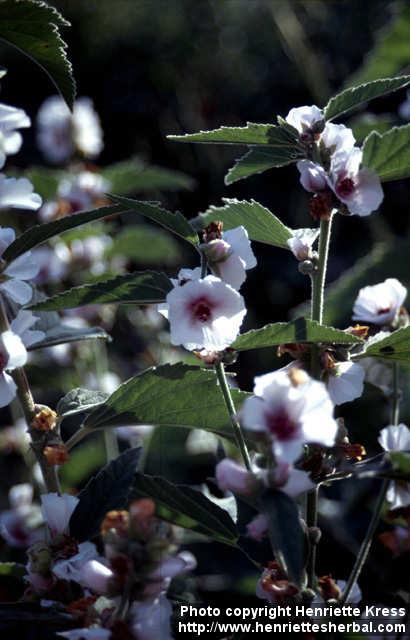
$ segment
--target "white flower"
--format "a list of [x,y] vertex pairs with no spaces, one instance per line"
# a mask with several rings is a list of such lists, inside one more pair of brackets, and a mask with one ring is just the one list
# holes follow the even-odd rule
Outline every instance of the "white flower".
[[4,511],[0,514],[0,534],[6,540],[7,544],[13,547],[26,548],[42,538],[42,532],[38,525],[41,523],[39,507],[32,504],[33,493],[33,489],[30,484],[26,483],[13,486],[9,492],[9,501],[11,509]]
[[332,369],[328,371],[327,387],[331,400],[336,406],[353,400],[361,396],[363,392],[365,372],[361,365],[351,362],[337,362]]
[[255,484],[255,478],[253,474],[249,472],[246,468],[234,461],[228,458],[225,458],[216,465],[215,471],[215,475],[218,486],[222,491],[229,491],[241,494],[250,494]]
[[300,183],[307,191],[315,193],[322,191],[327,187],[328,181],[327,175],[323,167],[309,160],[301,160],[297,162],[297,168],[300,174]]
[[311,481],[308,473],[302,470],[297,469],[293,467],[289,467],[288,476],[286,481],[284,485],[277,487],[282,491],[291,497],[295,498],[302,494],[314,489],[316,485]]
[[[189,281],[201,279],[201,267],[197,267],[193,269],[182,268],[179,272],[176,278],[171,278],[171,281],[174,287],[181,286],[185,285]],[[168,319],[168,303],[162,303],[157,305],[157,310],[164,318]]]
[[130,611],[132,619],[131,628],[133,633],[138,640],[172,640],[171,626],[172,606],[164,594],[161,594],[156,600],[144,602],[134,602]]
[[388,426],[382,429],[378,437],[378,441],[385,451],[410,451],[410,429],[405,424],[401,423],[402,424]]
[[[24,281],[35,277],[38,271],[38,266],[35,262],[30,251],[28,251],[16,259],[7,266],[1,274],[6,277],[0,284],[0,290],[20,305],[25,304],[31,300],[32,294],[32,288]],[[6,249],[15,239],[15,231],[11,228],[4,228],[0,227],[0,259]]]
[[112,579],[114,575],[110,568],[101,562],[95,559],[87,561],[81,569],[81,584],[86,587],[99,594],[103,594],[107,593],[110,580]]
[[38,284],[52,283],[61,281],[67,274],[69,265],[70,256],[62,252],[43,245],[34,249],[32,253],[34,260],[38,267],[38,272],[35,278],[35,282]]
[[50,220],[61,215],[61,210],[63,206],[64,214],[68,215],[77,212],[91,208],[102,199],[104,195],[110,188],[110,183],[99,173],[88,171],[82,171],[83,172],[67,177],[60,181],[57,191],[58,200],[46,202],[39,212],[40,218],[45,221]]
[[319,229],[304,228],[306,229],[295,229],[291,238],[287,240],[287,244],[295,257],[300,261],[310,259],[312,256],[312,246],[319,234]]
[[[410,451],[410,429],[402,423],[398,425],[390,425],[382,429],[379,435],[378,441],[385,451]],[[386,498],[390,505],[391,509],[406,507],[410,505],[410,483],[402,481],[392,481],[389,485]]]
[[222,238],[212,240],[209,242],[201,245],[213,273],[235,289],[239,290],[246,278],[246,270],[250,269],[256,266],[257,262],[252,250],[247,231],[242,225],[222,233]]
[[310,378],[306,372],[296,368],[286,369],[287,368],[255,378],[254,396],[246,399],[240,413],[241,420],[245,428],[259,432],[265,432],[272,440],[272,447],[274,455],[280,460],[290,464],[299,458],[303,450],[304,443],[315,443],[327,446],[333,446],[338,428],[333,416],[333,405],[324,384]]
[[228,347],[238,335],[246,310],[242,296],[234,289],[219,279],[213,276],[208,276],[203,279],[189,281],[181,286],[177,286],[167,295],[168,317],[170,323],[171,343],[175,345],[183,345],[187,350],[204,349],[212,351],[220,351]]
[[389,278],[382,283],[372,286],[368,286],[361,289],[354,304],[352,318],[362,322],[366,322],[378,325],[389,325],[394,321],[407,295],[407,290],[397,279]]
[[322,122],[324,118],[322,110],[313,104],[312,106],[306,106],[294,108],[291,109],[285,119],[290,125],[297,129],[300,134],[302,134],[307,130],[312,128],[317,123]]
[[96,547],[92,542],[87,541],[82,543],[78,547],[78,553],[66,559],[59,560],[52,566],[52,573],[58,578],[64,580],[70,580],[82,584],[83,576],[83,570],[86,564],[91,560],[96,560],[100,558]]
[[6,372],[23,366],[27,360],[27,352],[21,338],[10,330],[0,333],[0,407],[7,406],[13,399],[16,395],[17,387],[12,377]]
[[352,150],[355,144],[355,139],[351,129],[342,124],[335,124],[327,122],[320,138],[321,142],[330,152],[332,154],[338,151],[346,151],[348,152]]
[[328,177],[328,184],[339,200],[345,204],[351,214],[356,214],[360,216],[367,216],[377,209],[380,205],[384,196],[379,177],[371,170],[367,168],[360,168],[363,154],[361,149],[355,147],[349,151],[338,151],[331,157],[330,173]]
[[15,334],[19,335],[25,346],[28,347],[45,338],[45,332],[37,330],[33,330],[30,328],[40,320],[32,312],[20,309],[17,315],[10,324],[10,328]]
[[39,110],[37,117],[38,134],[37,139],[39,147],[49,161],[57,164],[67,162],[76,150],[89,159],[95,157],[101,152],[103,147],[102,134],[99,118],[93,107],[92,101],[88,98],[80,98],[75,101],[72,114],[60,96],[52,96],[45,100]]
[[17,129],[30,127],[30,120],[24,111],[24,110],[0,103],[0,169],[4,166],[6,160],[6,156],[16,154],[20,149],[22,142],[22,136],[17,130]]
[[50,530],[52,536],[59,534],[69,534],[69,523],[71,516],[79,501],[77,497],[67,494],[48,493],[41,496],[41,507],[44,521],[46,522]]
[[90,627],[86,628],[82,628],[74,629],[64,632],[57,632],[57,635],[67,639],[68,640],[109,640],[111,637],[111,630],[100,627]]
[[261,541],[264,537],[268,531],[269,526],[267,517],[263,514],[259,514],[253,518],[246,526],[248,536],[257,541]]
[[10,208],[25,209],[36,211],[42,205],[42,198],[36,193],[34,193],[34,188],[31,182],[26,178],[6,178],[5,174],[0,174],[0,209]]

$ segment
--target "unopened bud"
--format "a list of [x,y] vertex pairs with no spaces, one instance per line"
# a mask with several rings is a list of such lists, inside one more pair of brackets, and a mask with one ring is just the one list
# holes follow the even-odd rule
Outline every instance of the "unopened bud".
[[43,455],[46,460],[48,465],[53,466],[58,466],[62,465],[67,462],[69,458],[69,454],[67,449],[64,444],[55,444],[51,445],[47,445],[43,450]]
[[320,543],[321,535],[321,530],[317,527],[312,527],[308,528],[308,535],[310,543],[314,546],[315,546]]
[[293,387],[298,387],[304,384],[308,381],[308,376],[306,372],[302,369],[295,367],[291,367],[288,372],[288,377]]
[[298,263],[298,269],[301,274],[306,275],[310,275],[314,273],[317,269],[316,265],[312,260],[308,259],[309,260],[304,260]]
[[231,252],[231,247],[228,243],[221,239],[216,239],[209,242],[201,244],[199,247],[202,252],[206,257],[209,263],[213,264],[224,261],[228,258]]
[[113,510],[107,513],[101,525],[101,531],[102,535],[106,535],[110,531],[114,530],[117,534],[124,537],[128,535],[129,527],[129,515],[128,511],[124,510]]
[[57,420],[57,413],[47,406],[38,411],[35,415],[30,425],[32,429],[43,431],[50,431],[55,428]]

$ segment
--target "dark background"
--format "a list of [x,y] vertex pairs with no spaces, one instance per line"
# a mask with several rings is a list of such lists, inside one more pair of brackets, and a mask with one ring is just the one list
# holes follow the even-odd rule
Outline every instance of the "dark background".
[[[295,167],[273,170],[226,188],[222,177],[242,150],[215,146],[182,144],[167,141],[166,134],[212,129],[224,125],[243,125],[246,121],[273,122],[278,114],[285,116],[291,107],[306,104],[324,105],[331,95],[348,83],[399,11],[407,8],[399,3],[382,0],[277,2],[265,0],[146,0],[57,1],[53,3],[73,25],[64,32],[80,95],[92,96],[105,133],[105,148],[99,161],[104,165],[139,154],[153,163],[187,172],[198,182],[194,190],[164,195],[162,204],[170,209],[179,209],[190,218],[225,197],[255,199],[268,207],[291,227],[312,226],[307,210],[307,195],[300,186]],[[368,218],[336,218],[327,280],[334,281],[380,241],[400,242],[408,230],[409,181],[387,184],[381,211]],[[292,254],[260,245],[254,248],[259,259],[258,268],[249,274],[243,292],[249,308],[246,328],[288,319],[291,310],[309,296],[309,281],[298,273]],[[355,537],[363,534],[368,518],[364,505],[374,491],[373,484],[356,491],[347,484],[338,489],[351,514],[349,533],[337,531],[338,518],[323,518],[327,533],[320,554],[322,573],[332,568],[343,578],[352,561]],[[31,61],[2,46],[2,64],[10,70],[2,84],[2,101],[22,107],[33,117],[45,97],[56,92],[48,79]],[[375,435],[388,421],[388,401],[369,389],[363,399],[342,409],[357,436],[376,451]],[[272,369],[273,354],[263,352],[242,357],[239,383],[250,390],[254,374]],[[381,558],[374,558],[364,574],[367,591],[376,598],[381,584],[374,578],[390,573],[392,558],[380,547]],[[24,148],[14,163],[22,167],[41,162],[32,128],[25,136]],[[402,92],[369,105],[374,114],[392,113],[398,124],[397,108],[406,95]],[[349,321],[349,309],[340,309],[340,327]],[[392,259],[390,276],[394,276],[400,266]],[[343,550],[336,559],[333,551],[336,540]],[[395,72],[403,71],[408,63],[397,62]],[[399,571],[392,583],[401,579]]]

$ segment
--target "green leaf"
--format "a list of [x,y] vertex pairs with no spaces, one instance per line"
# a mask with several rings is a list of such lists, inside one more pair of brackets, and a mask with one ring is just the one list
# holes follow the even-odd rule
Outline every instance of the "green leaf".
[[104,466],[106,459],[106,450],[102,434],[97,434],[101,437],[94,438],[88,442],[85,442],[71,450],[69,460],[60,468],[59,473],[61,481],[63,485],[62,489],[66,492],[70,489],[76,488],[85,480]]
[[63,324],[57,325],[47,331],[44,339],[33,344],[27,347],[27,351],[33,351],[58,345],[92,339],[98,339],[109,340],[110,338],[109,334],[103,329],[99,327],[83,328],[73,327]]
[[137,472],[132,489],[132,498],[150,498],[156,503],[156,516],[173,524],[207,536],[219,542],[235,546],[239,536],[236,526],[229,514],[201,493],[185,485],[175,485],[160,477],[149,476]]
[[373,132],[365,139],[363,147],[363,159],[362,164],[376,172],[382,181],[388,181],[402,179],[410,176],[410,124],[399,127],[395,127],[384,134]]
[[56,196],[58,187],[60,182],[66,175],[66,173],[60,170],[37,166],[33,166],[24,172],[24,176],[33,184],[34,190],[37,193],[45,200],[53,200]]
[[259,174],[269,169],[277,167],[281,167],[289,164],[295,162],[303,156],[295,147],[288,147],[265,148],[259,147],[251,147],[247,153],[236,160],[234,165],[228,172],[225,177],[225,184],[229,185],[253,175]]
[[87,412],[102,404],[109,396],[107,392],[86,389],[82,388],[75,388],[67,393],[64,397],[59,400],[56,407],[56,411],[59,416],[67,417],[82,412]]
[[95,283],[78,286],[34,304],[29,309],[47,311],[81,307],[92,304],[151,304],[164,302],[167,294],[172,288],[172,284],[169,278],[164,274],[151,271],[145,271],[122,275],[103,281],[99,281]]
[[391,451],[389,455],[392,462],[394,471],[398,472],[410,480],[410,452]]
[[239,336],[230,347],[239,351],[253,349],[270,347],[290,343],[318,343],[349,344],[362,343],[361,339],[337,329],[321,325],[317,322],[301,317],[287,323],[277,323],[266,325],[260,329],[252,330]]
[[0,4],[0,39],[14,46],[33,60],[46,72],[66,102],[70,110],[73,105],[75,94],[75,85],[71,64],[67,58],[66,51],[67,46],[60,36],[59,27],[71,26],[69,22],[53,7],[43,2],[28,0],[3,0]]
[[[123,383],[102,405],[90,413],[84,422],[84,427],[89,430],[109,427],[144,424],[149,424],[159,426],[197,428],[213,432],[233,440],[232,428],[229,421],[225,404],[213,370],[205,370],[198,367],[185,365],[179,363],[174,365],[167,364],[149,369]],[[232,395],[237,410],[248,394],[232,388]]]
[[31,249],[43,243],[51,238],[68,230],[84,224],[110,216],[118,215],[128,210],[118,205],[112,205],[78,213],[32,227],[19,236],[15,241],[8,246],[2,257],[6,261],[10,262]]
[[15,562],[0,562],[0,576],[10,576],[16,578],[21,578],[25,576],[27,572],[25,565],[20,564]]
[[399,362],[408,369],[410,366],[410,326],[395,331],[385,338],[378,341],[368,346],[363,353],[362,353],[355,357],[358,359],[371,356],[394,362]]
[[271,124],[261,124],[248,122],[245,127],[224,127],[214,130],[182,135],[168,135],[168,139],[175,141],[222,144],[259,145],[267,145],[280,148],[287,147],[296,148],[298,141],[298,134],[295,129],[291,130],[289,127],[279,126]]
[[290,581],[301,587],[305,563],[305,539],[303,531],[301,527],[298,509],[295,502],[282,491],[270,490],[265,492],[261,499],[262,505],[262,511],[267,519],[269,524],[269,536],[276,560],[281,564]]
[[115,459],[108,463],[96,476],[91,479],[83,490],[78,494],[79,502],[71,516],[69,523],[70,535],[80,542],[91,538],[99,532],[100,525],[107,512],[114,509],[121,509],[126,507],[133,479],[142,449],[139,447],[127,450]]
[[353,87],[346,89],[329,100],[324,109],[324,115],[327,120],[331,120],[354,110],[364,103],[408,86],[410,82],[410,76],[400,76],[393,78],[387,78],[379,79]]
[[181,213],[177,212],[173,213],[160,207],[158,203],[146,202],[123,197],[117,195],[109,194],[109,196],[112,200],[135,212],[159,224],[195,246],[199,243],[197,235],[189,222]]
[[375,131],[381,134],[385,133],[393,127],[395,123],[395,117],[389,114],[377,115],[365,113],[354,118],[349,121],[349,127],[352,129],[355,139],[360,142],[364,141],[367,136],[373,131]]
[[146,265],[153,265],[164,264],[171,265],[176,263],[181,256],[180,246],[173,236],[162,230],[148,225],[140,224],[141,225],[128,226],[121,231],[114,237],[112,245],[108,249],[105,255],[110,258],[114,256],[118,256],[128,260]]
[[287,240],[292,237],[292,230],[287,227],[272,213],[265,207],[253,200],[249,201],[223,198],[224,206],[220,207],[212,206],[205,212],[200,214],[195,220],[195,224],[199,228],[203,229],[213,221],[218,220],[222,221],[224,225],[224,230],[232,229],[242,224],[247,229],[249,237],[252,240],[287,249]]
[[181,172],[160,167],[153,165],[148,165],[138,158],[133,159],[120,162],[109,166],[101,170],[101,174],[110,184],[110,190],[121,195],[126,195],[141,192],[150,192],[159,190],[163,191],[167,190],[172,191],[182,189],[192,189],[196,183],[191,177],[186,175]]

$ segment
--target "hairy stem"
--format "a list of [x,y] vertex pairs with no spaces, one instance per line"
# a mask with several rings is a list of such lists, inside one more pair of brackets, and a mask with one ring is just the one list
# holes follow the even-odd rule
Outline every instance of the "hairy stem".
[[[332,219],[332,213],[328,220],[322,219],[320,223],[320,228],[317,270],[311,277],[311,319],[322,323],[323,319],[324,301],[324,291],[330,242]],[[318,511],[318,488],[307,494],[306,509],[306,522],[308,528],[317,527]],[[316,545],[312,543],[307,565],[308,587],[314,588],[316,565]],[[311,372],[314,377],[320,378],[320,369],[319,350],[317,345],[311,345]]]
[[[369,526],[361,546],[355,563],[343,594],[341,598],[342,603],[348,601],[350,595],[359,577],[368,557],[372,543],[379,521],[385,500],[387,491],[392,480],[385,478],[382,483],[380,491]],[[399,367],[397,363],[393,363],[392,402],[392,424],[396,426],[399,422],[400,391],[399,386]]]
[[236,416],[236,412],[235,408],[226,376],[223,363],[219,363],[215,365],[215,369],[219,383],[224,399],[229,415],[238,446],[241,452],[246,468],[251,472],[251,463],[249,454],[239,421]]
[[[20,367],[13,370],[11,374],[17,387],[17,394],[24,416],[31,438],[31,445],[42,472],[45,487],[48,492],[60,492],[60,488],[57,467],[49,465],[43,454],[44,445],[43,434],[39,432],[38,436],[29,429],[36,413],[36,408],[24,367]],[[10,330],[8,318],[3,299],[0,295],[0,331],[2,332]]]

